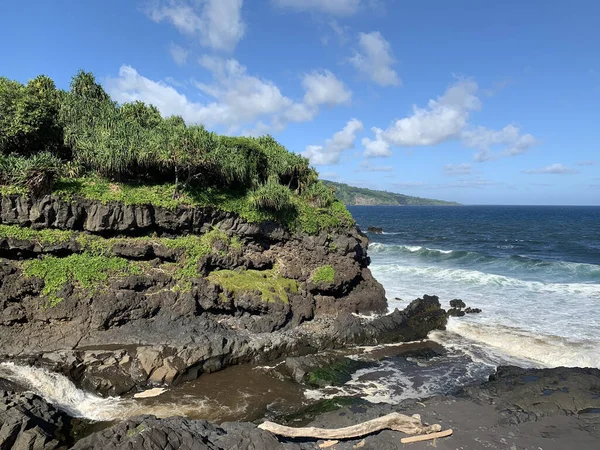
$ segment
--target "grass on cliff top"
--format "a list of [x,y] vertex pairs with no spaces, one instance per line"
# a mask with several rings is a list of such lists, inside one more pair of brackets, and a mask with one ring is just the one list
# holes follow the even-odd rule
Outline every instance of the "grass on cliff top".
[[322,282],[329,283],[334,281],[335,276],[335,272],[334,268],[330,265],[326,265],[316,269],[312,276],[312,281],[315,283]]
[[104,179],[90,176],[83,178],[70,178],[60,179],[56,184],[53,191],[54,194],[68,201],[80,197],[100,201],[104,203],[116,201],[131,205],[141,205],[150,204],[168,209],[174,209],[180,206],[209,207],[236,214],[250,222],[275,221],[292,231],[299,231],[309,234],[318,234],[321,230],[344,229],[351,227],[355,222],[344,204],[336,200],[329,206],[324,208],[316,206],[302,196],[296,195],[290,197],[294,210],[276,213],[266,211],[256,206],[250,191],[240,192],[213,188],[189,189],[180,193],[173,199],[174,184],[129,184],[110,182]]
[[142,273],[139,265],[122,258],[102,256],[95,256],[88,253],[75,254],[62,258],[51,256],[47,256],[40,259],[31,260],[24,263],[24,274],[29,277],[36,277],[42,279],[45,283],[42,293],[49,298],[49,306],[55,306],[64,299],[57,295],[66,283],[75,283],[86,290],[94,290],[113,276],[124,276]]
[[283,301],[285,304],[289,302],[289,293],[298,293],[297,281],[280,276],[275,269],[262,271],[248,270],[239,272],[230,270],[221,270],[212,272],[208,276],[209,281],[220,286],[225,290],[233,294],[248,292],[259,292],[263,301],[268,302]]

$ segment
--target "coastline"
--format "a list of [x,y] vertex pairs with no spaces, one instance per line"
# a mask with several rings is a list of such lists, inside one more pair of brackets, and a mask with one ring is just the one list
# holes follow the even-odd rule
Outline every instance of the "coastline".
[[[455,436],[438,441],[439,448],[481,448],[482,441],[494,448],[544,446],[574,442],[584,448],[598,436],[600,370],[500,368],[488,383],[484,381],[493,369],[473,373],[467,359],[461,359],[447,347],[425,340],[431,331],[445,328],[447,315],[436,296],[422,296],[403,309],[382,315],[383,288],[369,273],[368,238],[357,228],[311,236],[293,235],[278,227],[248,224],[234,215],[201,213],[182,208],[175,214],[155,208],[147,222],[136,219],[144,216],[143,208],[86,201],[77,208],[50,196],[37,203],[14,196],[2,201],[1,222],[29,230],[25,239],[6,235],[2,240],[4,303],[2,328],[3,360],[18,365],[1,367],[0,378],[4,408],[1,425],[11,428],[6,442],[43,442],[42,449],[68,445],[74,448],[164,448],[168,438],[182,448],[217,448],[314,449],[319,441],[285,441],[255,427],[265,419],[327,427],[346,426],[394,411],[421,414],[426,422],[437,422],[455,429]],[[220,291],[193,279],[191,292],[175,288],[177,282],[164,276],[128,273],[110,282],[105,289],[86,297],[76,283],[60,293],[66,297],[55,305],[39,308],[43,283],[20,276],[20,259],[83,254],[91,236],[120,257],[155,261],[148,268],[185,258],[182,253],[169,253],[169,239],[187,227],[207,235],[206,222],[226,234],[215,253],[197,263],[209,272],[243,267],[240,273],[260,267],[272,270],[264,257],[287,259],[288,278],[298,280],[298,292],[287,291],[288,303],[258,301],[253,293],[233,293],[225,308]],[[365,438],[340,442],[335,448],[401,448],[399,432],[384,431]],[[57,242],[44,242],[32,223],[41,229],[61,229],[70,235]],[[155,230],[158,225],[171,236],[153,236],[149,243],[126,233]],[[237,256],[222,253],[234,236],[243,236],[245,246]],[[331,265],[335,276],[327,282],[314,281],[314,272],[325,265]],[[446,373],[448,384],[438,383],[433,390],[423,381],[426,371],[431,379]],[[155,397],[133,399],[134,395],[158,387],[168,389]],[[122,214],[134,217],[127,229],[122,229]],[[247,364],[269,365],[262,373]],[[17,394],[21,390],[38,392],[46,401],[30,393]],[[25,429],[14,426],[27,415]],[[547,397],[551,400],[549,409],[540,409]],[[209,416],[210,408],[227,412]],[[213,400],[227,395],[229,403]],[[246,394],[253,389],[259,401]],[[230,386],[243,387],[234,395]],[[310,265],[299,272],[298,264]],[[87,220],[71,219],[79,214]]]

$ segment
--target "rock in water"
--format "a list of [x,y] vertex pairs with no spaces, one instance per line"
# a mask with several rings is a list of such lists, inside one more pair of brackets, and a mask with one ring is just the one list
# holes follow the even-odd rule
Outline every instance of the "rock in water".
[[466,307],[466,304],[460,299],[454,299],[450,301],[450,305],[452,309],[453,308],[461,309]]
[[383,229],[379,227],[368,227],[367,231],[370,233],[377,234],[381,234],[383,233]]
[[447,315],[450,317],[461,317],[465,316],[466,312],[460,309],[456,308],[452,308],[447,311]]

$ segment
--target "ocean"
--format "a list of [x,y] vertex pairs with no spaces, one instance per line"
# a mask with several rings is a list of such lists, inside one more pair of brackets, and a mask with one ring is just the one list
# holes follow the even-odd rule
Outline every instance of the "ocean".
[[372,226],[383,228],[384,234],[368,234],[372,241],[369,247],[372,273],[385,287],[391,308],[403,308],[410,301],[424,294],[437,295],[445,308],[451,299],[460,298],[469,306],[483,309],[482,314],[450,319],[446,332],[433,333],[432,338],[445,346],[467,354],[473,358],[489,364],[509,363],[534,367],[579,366],[600,367],[600,207],[519,206],[399,207],[355,207],[349,208],[363,231]]

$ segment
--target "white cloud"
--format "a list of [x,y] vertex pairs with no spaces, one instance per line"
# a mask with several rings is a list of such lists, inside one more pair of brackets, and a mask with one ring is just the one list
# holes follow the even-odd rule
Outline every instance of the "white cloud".
[[242,124],[252,123],[261,117],[279,113],[293,106],[294,102],[289,98],[283,95],[277,86],[271,81],[262,79],[247,74],[247,68],[234,59],[224,59],[208,56],[202,56],[199,61],[202,66],[213,73],[214,82],[209,84],[203,83],[196,83],[196,87],[205,94],[217,100],[213,111],[215,115],[211,120],[217,123],[226,125],[230,127],[236,127]]
[[[462,133],[463,144],[471,148],[476,148],[480,150],[475,156],[475,160],[479,162],[487,161],[496,159],[506,156],[515,156],[524,153],[539,142],[530,134],[521,134],[519,128],[514,125],[509,125],[500,130],[492,130],[485,127],[478,127],[472,130],[467,130]],[[504,149],[500,151],[491,151],[494,146],[500,146]]]
[[273,4],[281,8],[292,9],[298,11],[314,11],[339,16],[349,16],[355,14],[358,10],[362,0],[272,0]]
[[[331,106],[350,99],[351,94],[335,76],[328,71],[316,72],[306,75],[304,79],[305,94],[303,101],[297,102],[284,95],[272,81],[264,79],[248,74],[247,68],[234,59],[227,59],[204,55],[199,60],[200,65],[212,74],[213,80],[209,83],[195,83],[195,87],[210,100],[203,102],[195,102],[179,92],[171,85],[161,81],[153,81],[141,75],[131,66],[122,66],[117,77],[107,79],[106,85],[109,92],[118,103],[139,100],[156,105],[163,115],[180,115],[189,123],[201,123],[210,128],[222,126],[232,133],[242,130],[249,135],[263,134],[272,130],[282,130],[289,123],[296,123],[310,121],[318,115],[322,106]],[[323,84],[337,94],[337,100],[322,91]]]
[[451,176],[460,175],[467,175],[472,173],[472,165],[467,163],[463,163],[461,164],[448,164],[444,166],[444,170],[446,174]]
[[426,108],[413,107],[413,115],[395,121],[385,130],[377,128],[371,128],[375,135],[375,139],[371,140],[367,138],[363,139],[363,144],[365,148],[365,156],[391,156],[390,147],[431,146],[459,137],[468,122],[470,112],[479,109],[481,104],[476,94],[478,88],[475,82],[468,80],[460,80],[446,90],[442,96],[435,100],[430,99]]
[[383,130],[374,127],[370,130],[375,134],[375,139],[363,138],[361,142],[365,149],[365,157],[384,157],[391,156],[391,152],[390,145],[383,137]]
[[317,165],[334,164],[339,162],[343,151],[354,148],[354,143],[356,139],[356,134],[363,131],[363,123],[356,119],[351,119],[342,130],[334,134],[331,138],[327,139],[324,145],[309,145],[302,155],[310,159],[311,163]]
[[359,49],[350,60],[351,64],[362,74],[381,86],[401,85],[401,79],[392,67],[395,63],[395,59],[393,55],[390,43],[378,32],[373,32],[369,33],[359,33]]
[[338,79],[332,72],[326,70],[322,71],[315,71],[304,76],[302,84],[306,92],[304,99],[304,103],[309,106],[313,106],[324,105],[333,106],[347,103],[351,100],[352,92],[346,88],[343,82]]
[[529,174],[571,174],[578,173],[578,171],[574,169],[568,167],[562,164],[557,163],[544,167],[536,169],[523,170],[522,173]]
[[391,147],[433,146],[447,141],[460,139],[466,147],[479,149],[474,158],[480,162],[524,153],[540,142],[530,134],[521,134],[520,129],[514,125],[509,125],[498,131],[482,127],[470,127],[470,115],[481,108],[481,102],[478,96],[478,85],[473,80],[460,79],[448,88],[443,95],[435,99],[431,99],[426,107],[413,106],[412,115],[396,120],[385,131],[377,127],[372,128],[374,139],[364,138],[365,156],[391,156]]
[[374,172],[391,172],[395,169],[391,166],[373,166],[367,161],[363,161],[360,163],[360,167],[363,171]]
[[175,44],[170,44],[169,51],[173,59],[177,65],[182,66],[186,64],[189,53],[189,51],[184,48],[180,46]]
[[181,33],[198,38],[203,46],[222,51],[233,51],[238,43],[244,36],[246,27],[241,16],[243,0],[204,0],[200,2],[185,0],[159,0],[153,2],[147,10],[149,17],[156,22],[168,21],[178,29]]

